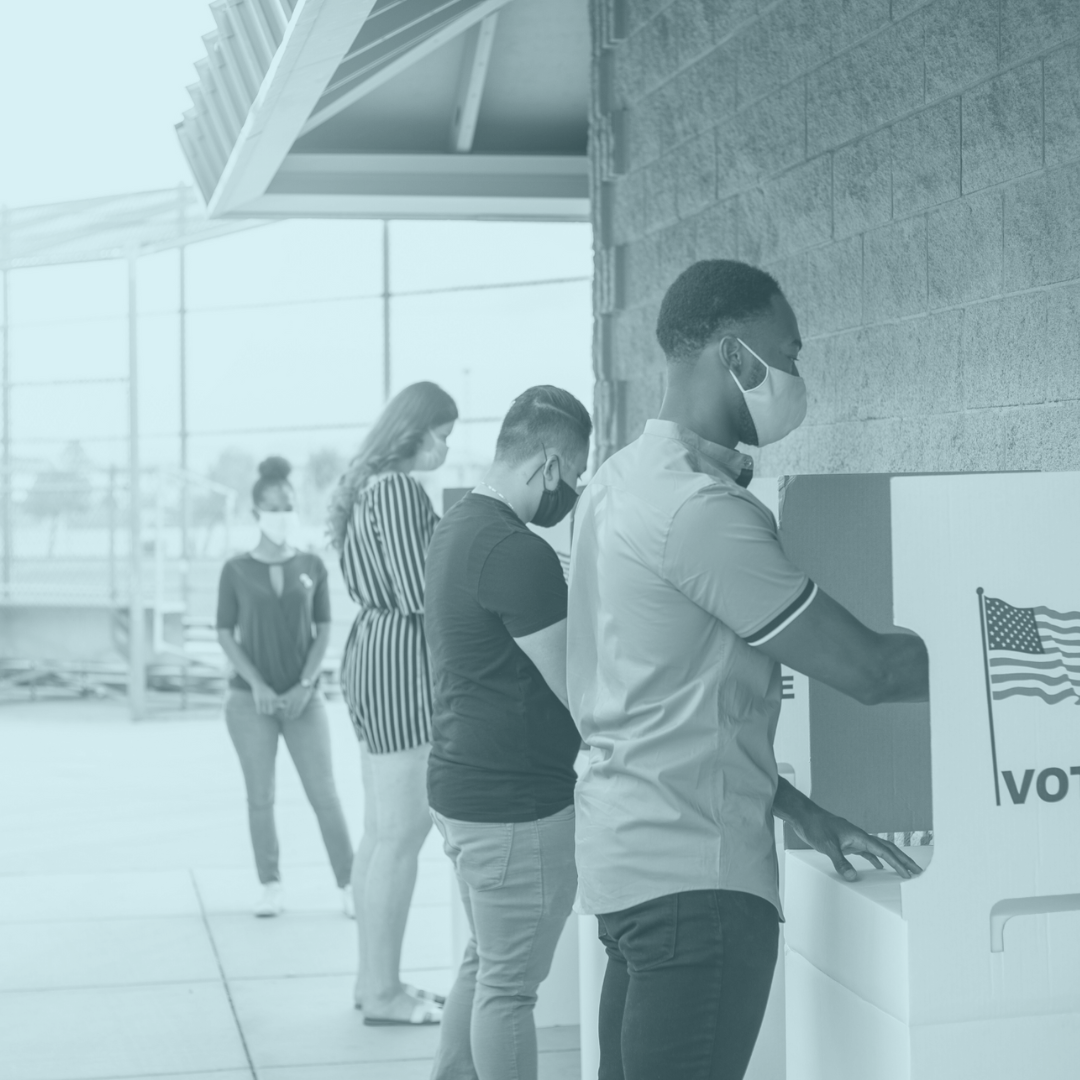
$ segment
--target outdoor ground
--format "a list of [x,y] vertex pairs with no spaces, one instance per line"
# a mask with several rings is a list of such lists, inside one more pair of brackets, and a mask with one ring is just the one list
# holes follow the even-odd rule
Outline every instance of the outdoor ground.
[[[144,1080],[151,1077],[203,1080],[427,1080],[439,1029],[366,1029],[350,997],[355,959],[354,926],[338,911],[338,898],[313,817],[283,746],[278,763],[278,821],[288,913],[279,919],[257,920],[248,912],[258,890],[247,837],[242,779],[218,710],[156,708],[151,718],[132,725],[122,703],[62,701],[0,702],[0,1080]],[[433,836],[422,854],[420,877],[406,939],[403,964],[409,981],[445,992],[452,979],[449,865]],[[330,705],[338,784],[356,840],[362,798],[356,742],[340,704]],[[540,1029],[541,1080],[579,1077],[576,1027]]]

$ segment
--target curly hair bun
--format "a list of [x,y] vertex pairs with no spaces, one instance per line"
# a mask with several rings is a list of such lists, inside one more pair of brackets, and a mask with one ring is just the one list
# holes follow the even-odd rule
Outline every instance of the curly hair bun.
[[262,461],[258,467],[260,479],[266,482],[283,482],[287,480],[293,468],[288,460],[280,456],[271,456]]

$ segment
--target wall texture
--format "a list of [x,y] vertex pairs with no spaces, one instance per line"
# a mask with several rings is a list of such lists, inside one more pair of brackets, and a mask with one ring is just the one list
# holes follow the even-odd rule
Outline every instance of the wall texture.
[[653,333],[661,296],[676,274],[697,258],[730,257],[761,265],[776,275],[800,318],[811,410],[803,429],[760,454],[758,473],[1027,469],[1080,469],[1080,0],[591,0],[594,58],[592,143],[596,253],[597,416],[602,455],[635,437],[661,400],[664,363]]

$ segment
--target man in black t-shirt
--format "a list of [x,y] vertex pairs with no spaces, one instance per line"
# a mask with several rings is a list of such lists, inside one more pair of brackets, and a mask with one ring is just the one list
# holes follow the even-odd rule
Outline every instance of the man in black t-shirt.
[[426,558],[425,623],[434,693],[433,735],[428,770],[428,801],[455,869],[472,932],[466,954],[445,1007],[433,1080],[470,1077],[486,1080],[536,1076],[537,1060],[533,1007],[575,897],[577,880],[574,858],[574,761],[581,739],[566,706],[566,585],[557,554],[526,525],[551,526],[564,518],[576,503],[578,482],[586,467],[592,426],[587,410],[569,392],[545,385],[528,390],[515,401],[501,427],[494,463],[484,481],[449,510],[436,530]]

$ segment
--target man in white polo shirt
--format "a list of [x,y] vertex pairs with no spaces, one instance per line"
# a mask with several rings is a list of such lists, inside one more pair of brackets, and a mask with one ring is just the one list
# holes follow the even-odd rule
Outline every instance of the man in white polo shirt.
[[579,900],[582,911],[596,915],[609,960],[600,1005],[601,1080],[741,1080],[763,1017],[776,959],[780,910],[772,815],[783,818],[851,880],[856,873],[844,855],[859,854],[908,878],[919,868],[898,849],[816,806],[778,776],[772,743],[781,706],[780,662],[867,703],[927,700],[927,656],[921,640],[909,634],[877,634],[860,623],[785,558],[772,514],[746,490],[754,464],[735,447],[776,442],[798,426],[806,412],[805,388],[795,365],[801,343],[794,313],[771,275],[745,264],[716,259],[691,265],[669,288],[661,308],[656,334],[668,360],[668,384],[659,419],[649,421],[641,438],[606,460],[582,495],[576,511],[568,610],[568,689],[571,712],[592,753],[576,792]]

